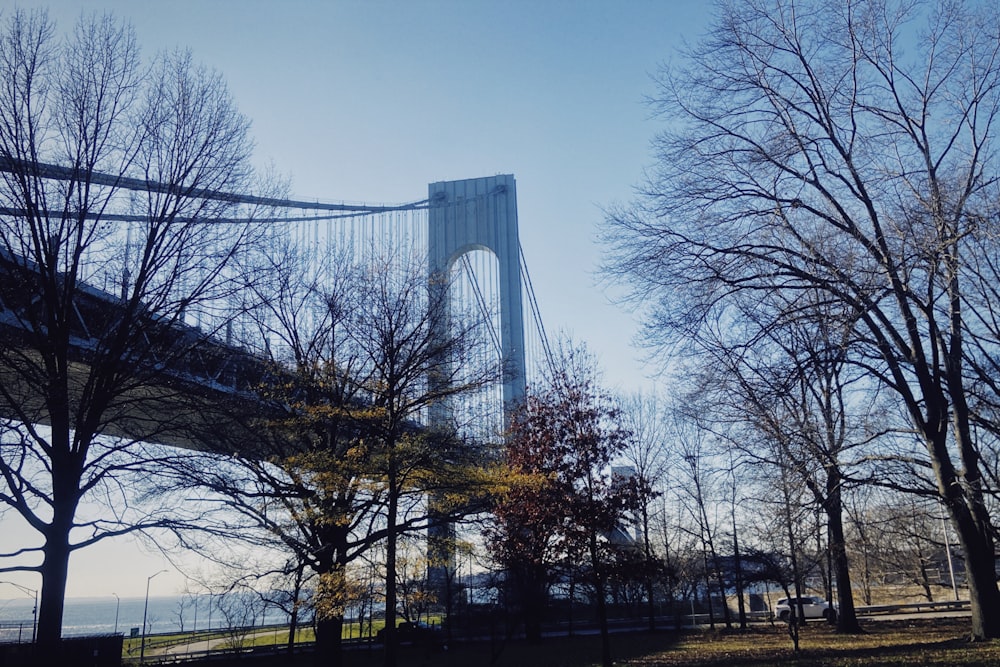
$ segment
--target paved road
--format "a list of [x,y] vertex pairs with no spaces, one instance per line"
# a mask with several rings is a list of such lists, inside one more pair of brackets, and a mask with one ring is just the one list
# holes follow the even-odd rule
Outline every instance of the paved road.
[[[198,640],[187,643],[182,643],[152,650],[148,648],[146,652],[148,656],[165,655],[180,655],[192,653],[202,653],[227,648],[231,641],[231,637],[223,636]],[[252,631],[245,636],[243,640],[249,644],[257,637],[275,637],[275,628]],[[287,630],[283,631],[279,628],[276,635],[282,643],[287,637]]]

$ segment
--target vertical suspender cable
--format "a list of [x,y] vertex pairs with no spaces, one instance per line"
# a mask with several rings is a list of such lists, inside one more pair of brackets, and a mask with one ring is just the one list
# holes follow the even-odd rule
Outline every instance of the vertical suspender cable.
[[470,289],[476,300],[480,312],[487,324],[487,329],[498,355],[502,356],[502,350],[501,341],[495,327],[486,301],[480,288],[475,274],[468,258],[468,253],[463,253],[462,258],[464,270],[469,279]]
[[539,335],[540,341],[550,373],[555,377],[556,371],[555,361],[547,338],[530,275],[521,245],[518,243],[519,262],[527,291],[530,309]]

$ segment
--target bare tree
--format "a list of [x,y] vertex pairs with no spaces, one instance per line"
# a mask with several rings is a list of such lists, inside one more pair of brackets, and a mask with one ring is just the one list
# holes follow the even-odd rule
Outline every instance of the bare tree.
[[289,621],[286,647],[289,652],[293,651],[304,610],[311,606],[307,588],[310,584],[305,563],[297,559],[290,559],[277,577],[273,581],[264,594],[267,603],[280,610],[288,616]]
[[[37,639],[48,646],[60,638],[69,554],[104,539],[132,531],[179,525],[177,517],[158,504],[142,507],[130,492],[156,459],[178,454],[137,446],[138,439],[156,440],[181,428],[165,405],[184,392],[177,377],[167,382],[170,369],[182,368],[193,348],[206,344],[206,337],[185,326],[185,315],[219,308],[231,292],[240,249],[249,241],[247,225],[207,225],[204,221],[238,214],[234,202],[206,195],[217,191],[244,192],[250,183],[248,121],[236,111],[220,76],[195,65],[185,53],[164,54],[148,69],[142,66],[132,30],[109,16],[83,18],[65,41],[59,38],[45,13],[16,10],[6,14],[0,38],[0,271],[4,336],[0,340],[0,411],[18,422],[16,443],[3,439],[0,499],[40,535],[40,545],[14,548],[5,543],[0,571],[35,570],[43,577]],[[78,509],[93,501],[107,510],[99,516],[78,517]]]
[[653,525],[656,518],[656,500],[662,493],[662,486],[666,480],[668,469],[667,447],[668,443],[665,409],[656,395],[640,395],[625,398],[622,409],[622,422],[631,435],[622,454],[623,458],[634,468],[639,495],[636,521],[641,538],[643,554],[642,572],[645,582],[648,624],[651,631],[655,629],[655,583],[657,576],[663,572],[663,563],[654,552]]
[[716,504],[723,501],[717,480],[720,470],[716,467],[707,443],[709,437],[707,429],[692,433],[692,437],[681,439],[677,443],[686,474],[683,484],[686,491],[684,506],[694,524],[701,545],[704,568],[703,572],[707,598],[710,625],[714,628],[715,620],[711,591],[712,587],[711,578],[714,577],[719,593],[724,622],[727,628],[731,627],[732,621],[726,597],[727,586],[720,560],[720,553],[717,547],[718,535],[722,529],[712,517]]
[[239,586],[235,586],[231,589],[221,594],[214,599],[215,606],[223,619],[226,636],[224,646],[235,651],[242,651],[250,645],[255,622],[264,612],[264,602],[257,591]]
[[[697,408],[707,421],[714,421],[716,429],[735,428],[728,437],[746,460],[772,467],[777,461],[786,465],[793,481],[808,490],[810,504],[825,514],[831,563],[836,575],[839,601],[838,629],[843,632],[860,631],[854,609],[844,529],[844,494],[852,485],[851,471],[857,476],[863,449],[876,435],[873,416],[879,404],[864,369],[849,357],[852,321],[801,297],[790,321],[760,315],[772,308],[782,311],[787,305],[775,294],[743,305],[740,321],[701,339],[705,368],[698,391]],[[767,323],[766,328],[758,326],[761,320]]]
[[873,583],[884,589],[902,591],[917,585],[926,601],[934,601],[936,593],[946,588],[949,596],[953,594],[952,563],[947,549],[949,540],[941,535],[942,527],[946,527],[937,503],[917,500],[914,496],[882,491],[876,504],[871,498],[864,507],[855,510],[852,527],[855,539],[853,544],[864,564],[863,592],[866,597],[866,604],[873,604]]
[[[760,0],[720,6],[711,34],[685,54],[686,67],[664,70],[655,104],[673,126],[656,139],[659,160],[639,204],[609,214],[609,239],[613,245],[609,271],[632,282],[635,296],[656,303],[648,315],[655,341],[674,342],[725,313],[733,297],[782,291],[793,308],[796,294],[814,291],[856,320],[853,344],[870,375],[894,394],[919,436],[921,448],[907,453],[933,481],[966,553],[974,638],[1000,637],[1000,595],[994,573],[994,531],[986,502],[981,450],[974,438],[967,379],[978,362],[966,342],[977,319],[966,308],[966,285],[974,281],[986,249],[995,248],[994,184],[997,171],[994,137],[1000,101],[1000,22],[993,4],[914,3],[867,0],[837,3]],[[982,354],[995,354],[995,338],[981,337]]]
[[[446,290],[429,288],[426,267],[403,249],[357,261],[345,255],[317,273],[283,244],[264,246],[268,278],[253,287],[253,316],[272,356],[272,372],[259,391],[274,408],[237,431],[221,434],[211,464],[186,465],[175,477],[187,487],[206,491],[206,500],[221,501],[219,519],[212,531],[224,539],[236,538],[278,552],[316,575],[317,659],[325,664],[340,664],[344,611],[356,598],[347,575],[350,564],[384,547],[386,555],[386,660],[395,659],[394,631],[399,582],[396,544],[404,536],[459,517],[474,508],[487,480],[480,446],[460,438],[455,423],[426,424],[430,408],[479,390],[499,376],[498,366],[476,365],[480,346],[486,344],[481,318],[457,317],[447,311]],[[200,550],[215,555],[222,553],[211,541]],[[428,495],[439,494],[443,500],[430,504]],[[445,329],[438,326],[440,319],[452,320]]]

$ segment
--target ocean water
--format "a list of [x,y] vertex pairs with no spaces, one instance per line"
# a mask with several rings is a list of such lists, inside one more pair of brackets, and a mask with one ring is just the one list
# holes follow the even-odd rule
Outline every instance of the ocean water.
[[[113,596],[97,598],[67,598],[63,622],[63,637],[114,633],[118,632],[128,636],[134,631],[141,634],[145,598],[120,598],[120,605]],[[147,633],[156,634],[208,629],[211,622],[211,628],[226,628],[229,622],[217,607],[218,600],[203,596],[194,599],[177,596],[150,596],[147,616]],[[31,641],[34,600],[25,598],[0,600],[0,641],[18,641],[19,634],[22,641]],[[241,625],[268,625],[288,622],[287,615],[273,608],[268,608],[264,617],[248,618]]]

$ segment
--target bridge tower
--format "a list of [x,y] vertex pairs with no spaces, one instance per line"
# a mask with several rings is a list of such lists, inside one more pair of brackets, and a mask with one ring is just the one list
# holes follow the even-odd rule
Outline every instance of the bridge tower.
[[466,253],[476,250],[489,250],[496,256],[499,264],[499,286],[501,333],[501,353],[504,370],[502,393],[505,419],[511,407],[524,397],[526,377],[519,242],[517,220],[515,180],[512,174],[489,177],[432,183],[429,187],[429,235],[428,242],[430,276],[448,275],[453,265]]
[[[502,398],[504,426],[509,422],[511,410],[524,397],[526,377],[519,238],[518,233],[515,183],[513,175],[498,176],[431,183],[429,187],[428,246],[431,290],[449,283],[440,278],[449,276],[454,265],[464,254],[477,250],[489,250],[498,260],[500,315],[500,349],[502,369]],[[428,553],[431,563],[428,572],[429,583],[449,611],[455,593],[450,584],[454,570],[454,528],[449,525],[437,525],[428,531]],[[440,406],[428,416],[431,421],[448,419],[448,407]]]

